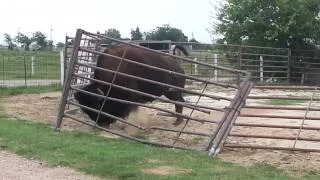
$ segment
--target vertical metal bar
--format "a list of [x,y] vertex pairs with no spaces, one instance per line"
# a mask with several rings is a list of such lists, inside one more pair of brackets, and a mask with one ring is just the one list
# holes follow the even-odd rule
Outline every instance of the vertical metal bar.
[[306,119],[307,117],[307,115],[310,109],[311,105],[312,102],[315,94],[316,90],[315,90],[312,95],[307,107],[304,117],[304,118],[301,124],[297,135],[292,148],[294,149],[299,138],[303,127]]
[[127,48],[126,48],[122,56],[122,58],[119,63],[119,65],[118,65],[115,73],[110,86],[109,87],[107,94],[106,93],[105,98],[100,108],[98,115],[96,119],[96,123],[97,123],[99,118],[101,114],[101,112],[106,102],[107,98],[108,97],[113,85],[115,81],[119,71],[124,58],[125,58],[126,52],[127,52]]
[[[192,111],[190,113],[189,117],[186,121],[183,127],[180,131],[176,138],[175,139],[173,143],[173,145],[174,145],[181,135],[188,123],[194,111],[194,109],[192,109]],[[205,93],[204,92],[206,89],[208,84],[206,83],[204,88],[203,89],[201,93]],[[199,102],[202,96],[200,95],[198,98],[198,99],[195,105],[197,105]]]
[[64,111],[66,106],[68,95],[69,90],[71,85],[72,74],[73,74],[75,68],[75,64],[77,60],[78,56],[78,52],[80,47],[81,39],[83,32],[83,30],[79,29],[78,29],[76,34],[73,51],[72,56],[70,61],[66,78],[66,80],[63,87],[63,91],[60,102],[58,113],[55,127],[55,131],[59,130],[61,126],[62,120],[64,115]]
[[3,72],[2,70],[3,74],[3,85],[5,85],[5,57],[3,54],[3,61],[2,66]]
[[[246,98],[249,94],[253,85],[252,83],[247,83],[243,89],[242,93],[241,93],[240,97],[237,102],[236,105],[232,111],[233,111],[232,115],[229,119],[229,123],[227,120],[226,124],[226,128],[221,137],[218,138],[217,147],[216,145],[214,155],[218,154],[225,141],[229,134],[233,125],[239,114],[241,109],[244,105],[246,100]],[[210,151],[209,154],[211,153]]]
[[68,51],[68,40],[69,38],[66,34],[65,40],[64,55],[64,74],[63,79],[64,77],[63,82],[65,82],[67,73],[67,65]]
[[287,67],[288,65],[287,74],[287,80],[290,85],[291,82],[291,78],[290,80],[291,76],[290,73],[291,75],[291,49],[288,48],[288,62]]
[[[218,54],[214,54],[214,65],[217,66],[218,64]],[[218,81],[218,70],[216,69],[214,69],[214,80],[217,81]]]
[[[242,52],[243,48],[241,44],[239,47],[237,61],[238,69],[241,70],[242,70],[241,66]],[[240,73],[238,73],[237,80],[237,85],[240,86]]]
[[260,82],[263,83],[264,76],[264,72],[262,71],[264,71],[263,64],[263,56],[260,56]]

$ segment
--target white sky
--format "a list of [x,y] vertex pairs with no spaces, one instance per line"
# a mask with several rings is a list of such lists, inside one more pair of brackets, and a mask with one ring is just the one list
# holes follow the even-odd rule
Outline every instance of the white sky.
[[14,37],[18,31],[28,35],[37,30],[44,32],[50,40],[50,27],[53,26],[52,38],[56,44],[59,41],[64,42],[66,33],[70,36],[75,36],[76,28],[81,28],[95,33],[97,31],[103,32],[109,28],[114,28],[118,29],[123,37],[130,37],[130,29],[139,26],[142,32],[151,30],[156,27],[165,24],[181,29],[190,39],[193,32],[195,38],[199,41],[207,43],[211,43],[211,37],[205,28],[210,28],[210,21],[211,23],[210,13],[214,10],[208,0],[1,0],[1,11],[0,44],[3,44],[3,34],[8,33]]

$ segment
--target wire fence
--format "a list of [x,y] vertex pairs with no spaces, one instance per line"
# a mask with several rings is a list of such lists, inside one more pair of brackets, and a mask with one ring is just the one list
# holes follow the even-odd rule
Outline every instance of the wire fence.
[[46,52],[38,53],[21,53],[9,51],[2,51],[0,54],[0,67],[1,71],[0,76],[0,87],[8,87],[31,86],[61,85],[61,58],[58,52],[52,52],[44,53]]
[[[197,61],[251,72],[252,76],[251,80],[256,84],[281,84],[320,85],[320,50],[293,50],[286,48],[278,48],[236,45],[191,43],[164,41],[130,41],[133,43],[156,50],[171,53],[174,46],[178,44],[183,45],[188,49],[190,58]],[[61,85],[65,77],[66,72],[72,49],[72,37],[66,37],[66,47],[63,52],[33,52],[20,52],[0,50],[0,87],[26,86]],[[240,79],[229,73],[219,70],[214,70],[203,67],[183,61],[182,66],[186,74],[205,79],[211,79],[220,82],[229,81],[240,81]]]

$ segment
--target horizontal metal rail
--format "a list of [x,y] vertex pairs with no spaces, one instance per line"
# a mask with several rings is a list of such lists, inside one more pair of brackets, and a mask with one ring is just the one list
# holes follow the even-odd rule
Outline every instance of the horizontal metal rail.
[[241,53],[241,55],[244,55],[257,56],[272,57],[279,57],[288,58],[288,55],[278,55],[264,54],[249,53]]
[[[301,111],[303,110],[304,111],[308,109],[305,107],[292,107],[276,106],[252,106],[248,105],[243,108],[252,109],[269,109],[284,110],[301,110]],[[320,108],[314,108],[310,107],[309,110],[310,111],[320,111]]]
[[152,127],[149,129],[158,130],[173,132],[176,132],[186,134],[197,135],[206,137],[210,137],[210,134],[201,133],[188,131],[183,131],[171,129],[164,128],[158,127]]
[[257,86],[258,85],[254,86],[254,89],[272,89],[287,90],[315,90],[320,89],[320,87],[314,86],[269,86],[267,85]]
[[[215,121],[209,120],[203,120],[202,124],[203,123],[206,122],[216,124],[220,123],[220,120]],[[172,114],[164,113],[158,113],[156,114],[160,116],[171,117],[175,117],[171,115]]]
[[231,148],[241,148],[256,149],[260,149],[277,150],[284,150],[293,151],[310,152],[320,152],[320,149],[303,148],[298,148],[282,147],[274,147],[270,146],[254,145],[246,145],[230,144],[225,144],[224,147]]
[[[111,40],[117,42],[121,44],[125,44],[130,46],[135,47],[142,49],[159,54],[173,57],[189,62],[193,63],[210,67],[218,69],[227,71],[233,73],[241,73],[248,76],[249,75],[248,72],[240,70],[232,69],[224,67],[217,66],[201,62],[200,62],[179,56],[169,54],[161,52],[141,46],[135,44],[129,43],[119,40],[105,36],[97,34],[92,33],[82,30],[83,33],[87,35],[89,35],[94,37],[98,37]],[[98,51],[93,51],[96,52]]]
[[[234,126],[244,127],[248,127],[265,128],[272,128],[289,129],[300,129],[300,126],[281,125],[262,124],[243,123],[235,123]],[[320,127],[309,127],[303,126],[302,129],[307,130],[320,130]]]
[[78,118],[68,115],[63,115],[66,117],[70,119],[81,123],[89,126],[92,127],[96,128],[115,135],[132,140],[143,143],[144,144],[148,144],[157,146],[161,147],[174,148],[183,150],[187,150],[198,151],[198,150],[190,148],[186,148],[184,147],[171,145],[160,143],[148,141],[144,140],[129,136],[125,134],[111,130],[112,129],[107,129],[97,125],[87,122],[78,119]]
[[[176,117],[178,116],[180,117],[189,118],[189,116],[184,115],[180,113],[175,112],[168,110],[157,107],[152,106],[141,103],[138,103],[129,101],[116,98],[108,97],[104,96],[89,92],[76,88],[74,88],[70,87],[73,89],[80,92],[104,99],[110,100],[112,101],[124,103],[126,104],[135,105],[148,108],[157,110],[172,114],[173,115]],[[194,121],[202,122],[206,121],[204,119],[191,117],[190,119]]]
[[229,137],[239,137],[252,138],[256,138],[271,139],[275,139],[290,140],[294,140],[298,139],[296,140],[307,141],[311,141],[320,142],[320,138],[306,138],[300,137],[296,138],[298,137],[288,136],[280,136],[264,135],[257,135],[243,134],[231,133],[230,132]]
[[[140,91],[135,90],[121,86],[115,85],[116,84],[109,83],[102,81],[85,77],[79,76],[78,76],[84,79],[88,79],[92,81],[106,85],[110,85],[112,84],[112,87],[124,90],[131,92],[148,97],[160,100],[166,102],[174,104],[182,105],[183,106],[191,109],[195,109],[195,110],[209,114],[211,112],[206,110],[205,110],[197,108],[197,107],[191,104],[182,103],[178,101],[174,101],[164,98],[156,96],[146,93],[144,93]],[[78,75],[74,75],[76,76]]]
[[[273,99],[288,100],[303,100],[307,101],[310,100],[306,97],[285,97],[269,96],[250,96],[246,99]],[[320,98],[316,98],[312,101],[320,101]]]
[[[145,130],[145,128],[134,124],[127,121],[123,119],[112,115],[104,112],[101,112],[101,114],[110,118],[113,118],[125,124],[130,125],[138,129]],[[81,108],[89,110],[93,112],[99,113],[99,110],[98,110],[85,106],[69,100],[68,99],[67,103],[72,105],[77,106]]]
[[139,77],[124,73],[106,69],[94,66],[88,65],[81,63],[77,63],[80,65],[89,67],[93,69],[100,70],[105,72],[109,72],[114,74],[117,73],[117,75],[118,75],[131,78],[136,79],[147,82],[154,84],[160,85],[162,86],[171,88],[179,90],[190,94],[199,95],[203,95],[203,96],[218,100],[222,100],[220,99],[226,100],[230,100],[230,98],[226,98],[226,97],[212,95],[202,94],[194,91],[188,90],[187,89],[172,85],[155,81]]
[[[134,64],[139,65],[143,67],[146,67],[151,69],[160,71],[169,73],[170,74],[179,76],[194,80],[195,80],[206,83],[211,84],[220,85],[218,86],[227,87],[237,88],[236,86],[225,84],[219,83],[212,81],[204,80],[190,76],[189,76],[185,74],[180,73],[157,67],[138,62],[124,58],[123,58],[109,54],[103,53],[98,51],[90,50],[82,48],[80,50],[82,51],[95,53],[103,56],[107,56],[113,58]],[[234,73],[236,74],[237,73],[233,72]],[[213,72],[213,69],[212,70]]]
[[[240,113],[239,117],[254,117],[267,118],[271,118],[286,119],[296,119],[301,120],[305,118],[302,116],[293,116],[277,115],[266,115],[254,114],[250,114]],[[308,116],[310,117],[306,117],[305,120],[320,120],[320,117],[312,117]]]

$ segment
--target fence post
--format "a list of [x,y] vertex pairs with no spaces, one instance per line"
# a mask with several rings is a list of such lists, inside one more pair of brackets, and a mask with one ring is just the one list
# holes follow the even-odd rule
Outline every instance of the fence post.
[[[198,75],[198,64],[194,64],[194,69],[195,67],[194,71],[195,75]],[[194,61],[197,61],[197,58],[194,58]]]
[[34,75],[34,56],[31,56],[31,74]]
[[[242,57],[242,53],[243,49],[242,44],[240,44],[238,52],[237,63],[238,63],[237,66],[238,64],[238,69],[241,70],[242,70],[241,63]],[[238,74],[237,77],[237,85],[240,86],[240,80],[241,82],[240,74]]]
[[291,50],[292,49],[288,48],[288,65],[287,76],[287,80],[290,85],[291,80],[290,77],[291,79],[290,73],[291,75]]
[[[214,65],[217,66],[218,64],[218,54],[214,54]],[[214,80],[217,81],[218,81],[218,70],[216,69],[214,69]]]
[[64,76],[64,70],[65,72],[64,67],[64,62],[65,64],[64,59],[64,55],[63,50],[60,50],[60,80],[61,86],[63,86],[64,80],[65,79]]
[[27,86],[27,68],[26,61],[26,57],[24,56],[23,60],[24,58],[24,74],[25,82],[25,86]]
[[260,82],[263,83],[264,72],[262,71],[264,70],[263,65],[263,56],[260,56]]

